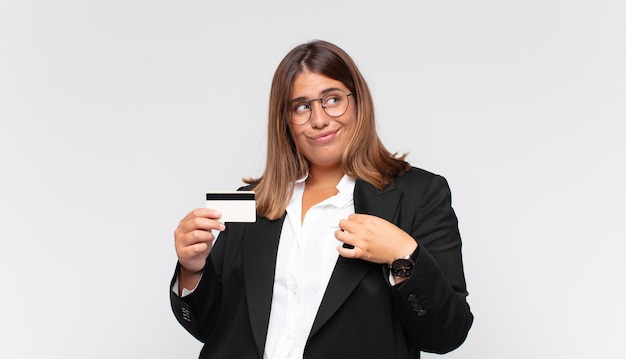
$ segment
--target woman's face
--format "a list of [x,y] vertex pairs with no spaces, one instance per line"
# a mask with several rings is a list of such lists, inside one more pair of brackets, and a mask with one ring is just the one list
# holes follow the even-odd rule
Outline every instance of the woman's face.
[[[311,101],[311,111],[309,121],[302,125],[296,125],[289,121],[289,126],[294,141],[299,152],[308,160],[311,170],[318,168],[331,168],[340,166],[342,156],[355,131],[357,119],[356,106],[354,102],[354,94],[347,98],[349,102],[347,110],[340,117],[333,117],[327,114],[321,107],[321,101]],[[309,72],[303,72],[295,77],[290,95],[290,106],[303,100],[320,99],[333,90],[339,90],[346,94],[350,91],[340,82],[317,73]]]

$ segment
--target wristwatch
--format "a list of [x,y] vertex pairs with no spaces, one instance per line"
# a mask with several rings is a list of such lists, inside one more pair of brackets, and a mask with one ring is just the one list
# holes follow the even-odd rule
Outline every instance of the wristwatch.
[[391,273],[394,277],[405,278],[410,276],[412,272],[413,268],[415,264],[415,261],[419,252],[419,244],[413,253],[404,257],[395,259],[389,267]]

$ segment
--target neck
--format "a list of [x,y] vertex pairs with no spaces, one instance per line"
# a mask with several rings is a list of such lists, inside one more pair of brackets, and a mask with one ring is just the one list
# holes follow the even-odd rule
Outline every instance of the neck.
[[315,168],[310,168],[309,172],[309,176],[307,179],[307,184],[318,187],[330,187],[334,188],[338,183],[344,175],[344,173],[341,167],[325,168],[321,168],[317,167]]

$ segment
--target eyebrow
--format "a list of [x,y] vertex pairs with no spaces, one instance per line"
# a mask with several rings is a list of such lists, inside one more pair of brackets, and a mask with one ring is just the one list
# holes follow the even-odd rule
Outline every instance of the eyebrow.
[[[344,91],[344,90],[339,88],[333,87],[325,89],[324,90],[320,92],[320,97],[315,97],[318,98],[322,97],[324,96],[330,92],[337,90],[340,91]],[[302,97],[299,97],[289,100],[289,104],[290,103],[298,101],[309,101],[309,98],[304,96],[300,96]]]

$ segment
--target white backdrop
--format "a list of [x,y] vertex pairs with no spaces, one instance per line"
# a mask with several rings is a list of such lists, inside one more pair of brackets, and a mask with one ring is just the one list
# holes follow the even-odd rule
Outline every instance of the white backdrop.
[[172,233],[182,215],[201,205],[207,189],[236,189],[244,176],[259,176],[264,162],[267,102],[271,77],[280,59],[296,44],[316,38],[334,42],[353,56],[373,90],[382,140],[391,151],[410,152],[410,162],[448,178],[462,233],[466,274],[475,323],[465,344],[446,358],[625,358],[626,314],[624,310],[626,166],[626,2],[621,0],[435,1],[214,1],[85,1],[1,0],[0,15],[0,358],[196,358],[201,345],[179,326],[169,308],[168,287],[175,261]]

